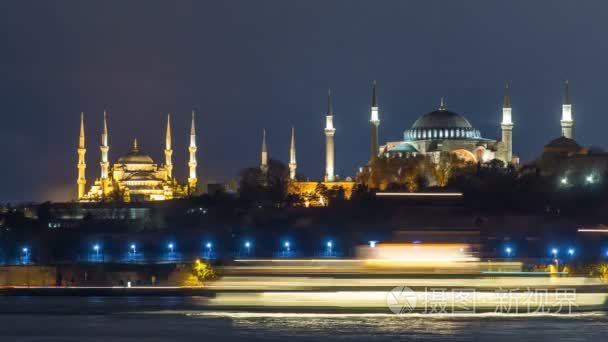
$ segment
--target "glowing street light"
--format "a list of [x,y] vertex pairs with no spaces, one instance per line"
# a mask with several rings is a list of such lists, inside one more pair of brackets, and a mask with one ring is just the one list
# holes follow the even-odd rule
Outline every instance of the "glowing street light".
[[288,241],[287,240],[284,244],[284,246],[286,250],[286,252],[288,252],[289,254],[290,250],[290,242]]
[[593,184],[595,181],[594,177],[592,176],[594,175],[588,175],[585,179],[587,184]]
[[332,251],[333,243],[332,241],[328,241],[326,244],[328,251],[328,255],[332,256]]
[[568,183],[568,178],[566,177],[564,177],[560,179],[560,184],[563,185],[567,185]]
[[371,248],[375,248],[377,243],[377,241],[372,240],[368,242],[370,247]]
[[555,259],[557,257],[558,251],[556,248],[553,248],[551,251],[551,252]]
[[26,255],[30,252],[29,251],[28,247],[24,247],[23,246],[22,251],[25,256],[28,256]]
[[135,255],[137,251],[136,250],[136,246],[133,242],[130,246],[130,249],[133,255]]
[[95,244],[93,247],[93,249],[96,253],[97,258],[99,256],[99,252],[100,248],[99,244]]
[[575,250],[573,248],[569,248],[568,250],[568,254],[569,256],[573,256],[575,254]]
[[173,244],[172,242],[167,245],[167,246],[171,253],[172,255],[174,252],[174,242]]
[[506,247],[505,251],[506,251],[508,257],[511,257],[512,249],[511,247]]
[[209,250],[211,250],[212,246],[212,243],[211,242],[207,242],[206,244],[206,248]]

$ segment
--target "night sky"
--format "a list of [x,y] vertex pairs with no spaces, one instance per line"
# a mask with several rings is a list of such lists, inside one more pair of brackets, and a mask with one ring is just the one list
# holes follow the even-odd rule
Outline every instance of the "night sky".
[[88,185],[99,175],[99,138],[103,108],[109,109],[110,161],[127,152],[136,137],[142,150],[161,163],[166,112],[172,112],[175,175],[185,180],[190,110],[198,108],[199,183],[223,181],[235,178],[240,168],[258,164],[262,127],[267,127],[270,157],[287,161],[290,125],[296,125],[298,170],[307,177],[321,179],[324,167],[323,130],[327,88],[334,94],[337,174],[350,175],[369,158],[370,81],[377,79],[381,114],[380,141],[399,140],[419,115],[434,109],[443,95],[450,110],[464,113],[485,138],[500,138],[499,122],[504,83],[511,82],[514,123],[514,152],[526,162],[536,157],[549,139],[559,136],[563,79],[570,79],[576,138],[581,144],[608,148],[606,101],[608,93],[608,1],[460,1],[434,0],[406,1],[305,0],[130,1],[0,1],[0,143],[3,149],[0,173],[0,201],[67,200],[75,197],[79,112],[85,111]]

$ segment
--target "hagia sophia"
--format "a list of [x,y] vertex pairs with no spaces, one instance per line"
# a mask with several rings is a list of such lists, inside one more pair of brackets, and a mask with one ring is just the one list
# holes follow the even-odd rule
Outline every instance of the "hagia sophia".
[[[502,104],[501,138],[497,139],[486,138],[465,116],[449,109],[442,97],[437,109],[420,116],[411,127],[404,130],[403,139],[379,144],[380,109],[374,80],[372,87],[370,114],[370,162],[376,158],[405,158],[422,155],[436,161],[441,154],[451,153],[468,162],[483,163],[493,160],[499,160],[505,165],[519,166],[519,159],[513,152],[512,132],[514,127],[509,89],[507,84]],[[118,197],[127,202],[166,200],[184,197],[197,192],[196,132],[193,112],[191,124],[188,167],[190,176],[183,184],[173,177],[172,170],[171,122],[168,114],[165,141],[165,160],[163,165],[156,164],[150,156],[145,154],[135,140],[130,152],[121,156],[111,165],[108,159],[108,137],[107,118],[104,110],[100,149],[101,155],[100,174],[87,191],[85,173],[84,113],[81,117],[78,156],[78,202],[99,202],[110,197]],[[544,167],[543,173],[568,173],[572,167],[593,167],[600,170],[608,170],[608,153],[579,146],[573,139],[574,124],[568,82],[564,81],[561,119],[561,135],[546,145],[541,156],[535,163]],[[334,164],[335,160],[334,141],[337,130],[333,123],[334,112],[331,92],[329,92],[325,117],[325,167],[323,180],[303,181],[296,178],[297,170],[295,130],[292,126],[288,165],[290,185],[289,191],[300,195],[314,192],[319,183],[330,189],[339,187],[345,190],[345,197],[349,198],[355,183],[350,178],[340,179],[336,176]],[[260,169],[263,175],[268,171],[268,152],[266,144],[266,131],[263,130]]]

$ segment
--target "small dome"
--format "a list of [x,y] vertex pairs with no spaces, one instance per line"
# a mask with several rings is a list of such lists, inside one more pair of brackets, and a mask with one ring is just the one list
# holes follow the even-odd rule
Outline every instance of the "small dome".
[[582,151],[581,147],[575,140],[561,136],[561,137],[554,139],[544,146],[544,153],[558,153],[563,154],[578,153]]
[[390,152],[395,153],[418,153],[419,151],[412,145],[408,143],[404,142],[403,142],[391,149]]
[[544,146],[547,148],[561,148],[580,149],[581,147],[575,140],[561,136],[561,137],[554,139]]
[[117,163],[122,164],[152,164],[154,163],[153,159],[149,156],[140,152],[137,144],[137,140],[135,138],[134,143],[130,153],[119,157]]

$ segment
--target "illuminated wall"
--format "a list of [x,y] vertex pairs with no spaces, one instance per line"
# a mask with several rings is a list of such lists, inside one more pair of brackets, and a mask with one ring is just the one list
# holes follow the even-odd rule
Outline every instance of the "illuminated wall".
[[315,207],[324,206],[328,205],[328,199],[323,196],[320,191],[323,187],[328,190],[334,190],[340,188],[344,188],[344,195],[345,199],[350,200],[355,183],[351,181],[323,182],[315,182],[311,181],[305,182],[290,182],[288,188],[288,193],[294,195],[300,196],[303,200],[306,207],[312,206]]

